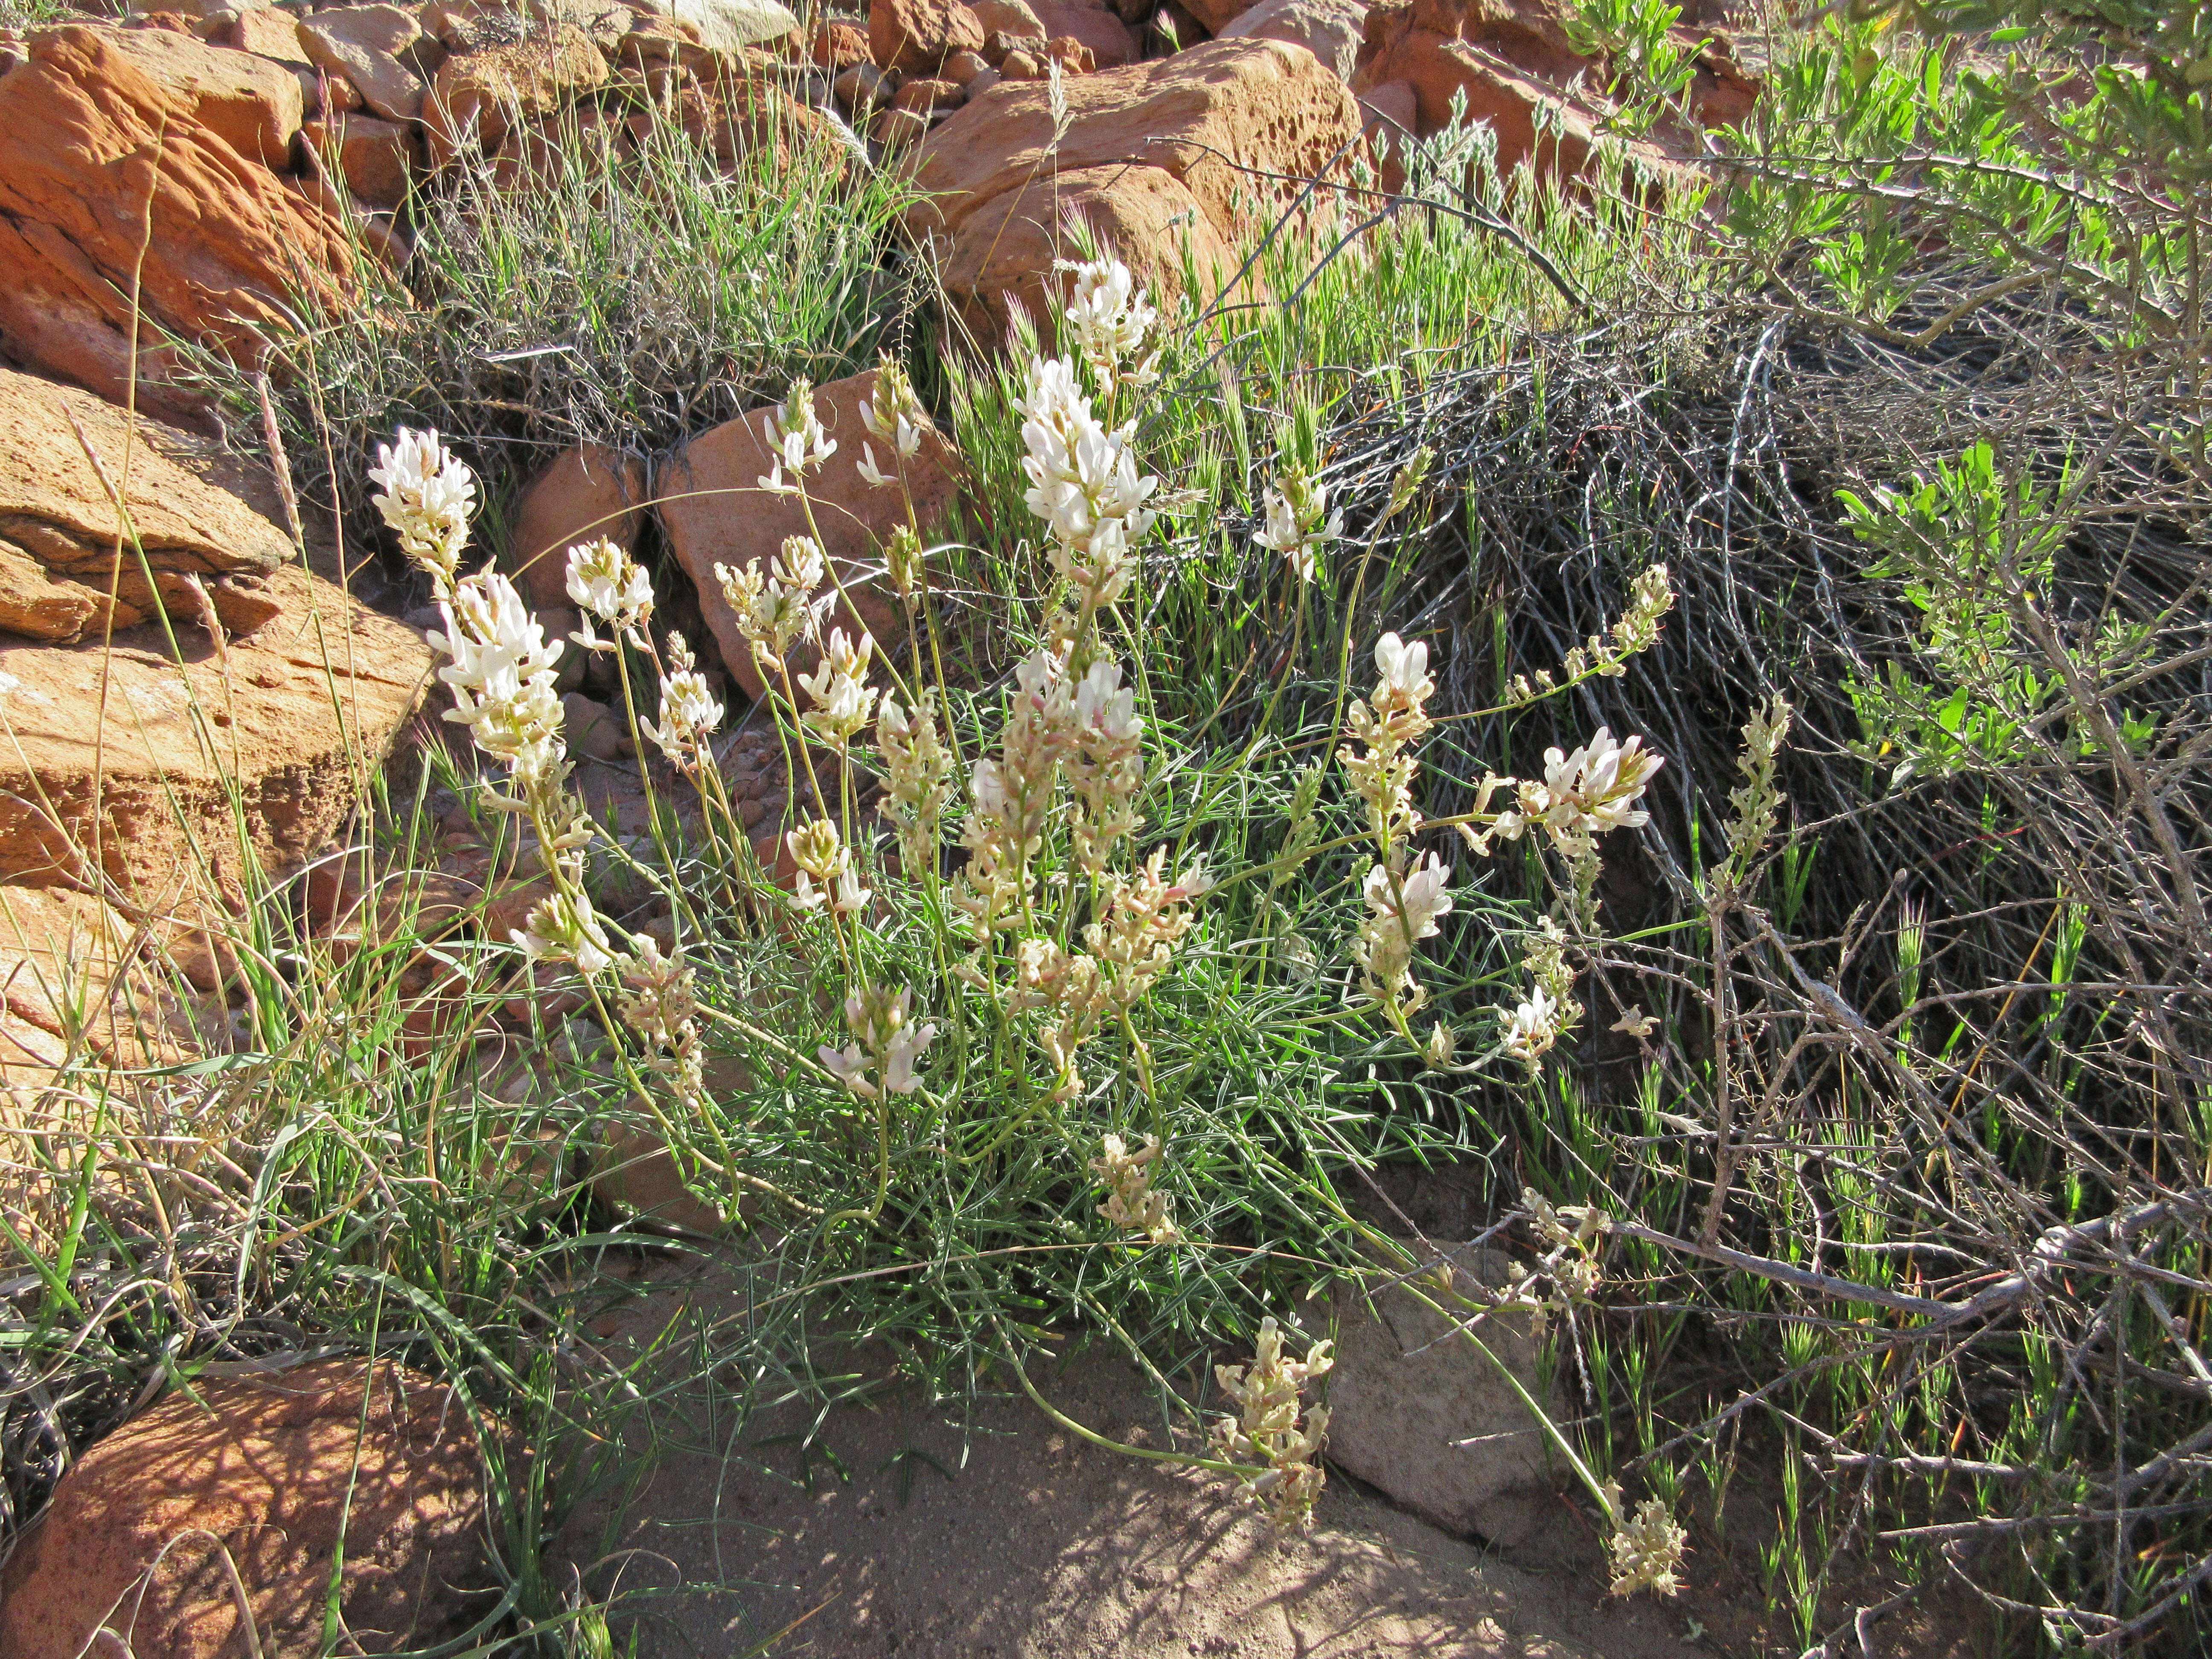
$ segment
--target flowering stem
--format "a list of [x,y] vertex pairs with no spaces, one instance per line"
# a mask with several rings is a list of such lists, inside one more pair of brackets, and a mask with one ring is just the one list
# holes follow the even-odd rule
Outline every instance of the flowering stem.
[[1033,1385],[994,1314],[991,1323],[1000,1337],[1003,1356],[1027,1396],[1053,1420],[1085,1441],[1103,1449],[1140,1459],[1227,1474],[1249,1481],[1269,1473],[1265,1469],[1185,1453],[1159,1451],[1118,1442],[1092,1431],[1054,1407]]
[[824,1231],[843,1220],[856,1219],[872,1224],[881,1217],[887,1199],[889,1175],[888,1122],[890,1107],[887,1100],[879,1098],[875,1103],[878,1151],[877,1190],[873,1204],[866,1209],[848,1208],[832,1212],[823,1220]]

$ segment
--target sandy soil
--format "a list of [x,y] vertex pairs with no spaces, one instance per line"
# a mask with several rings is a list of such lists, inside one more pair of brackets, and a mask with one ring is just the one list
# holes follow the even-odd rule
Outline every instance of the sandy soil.
[[[926,1405],[917,1389],[888,1386],[865,1402],[836,1407],[698,1399],[685,1424],[663,1422],[671,1443],[621,1527],[605,1535],[603,1510],[572,1530],[574,1559],[599,1583],[659,1590],[640,1612],[640,1656],[738,1656],[757,1650],[818,1659],[1161,1659],[1176,1656],[1240,1656],[1260,1659],[1381,1659],[1384,1656],[1589,1656],[1633,1659],[1700,1654],[1683,1606],[1608,1599],[1589,1522],[1561,1496],[1540,1563],[1525,1549],[1510,1562],[1405,1514],[1345,1479],[1332,1479],[1314,1532],[1278,1546],[1265,1524],[1206,1476],[1097,1449],[1060,1428],[1022,1397]],[[1126,1362],[1093,1352],[1035,1380],[1061,1411],[1097,1431],[1138,1445],[1167,1443],[1157,1398]],[[687,1291],[667,1285],[599,1329],[611,1348],[665,1323],[673,1299],[716,1295],[701,1281]]]

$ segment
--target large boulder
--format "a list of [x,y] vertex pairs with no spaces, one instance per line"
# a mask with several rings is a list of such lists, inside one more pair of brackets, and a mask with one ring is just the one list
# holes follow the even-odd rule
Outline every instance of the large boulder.
[[960,0],[871,0],[869,9],[869,40],[873,60],[882,67],[925,76],[937,68],[951,52],[981,50],[986,35],[978,15]]
[[1040,314],[1054,277],[1051,257],[1069,251],[1063,222],[1075,214],[1087,217],[1105,243],[1165,290],[1178,287],[1186,243],[1208,295],[1234,267],[1223,255],[1260,232],[1303,193],[1298,181],[1325,175],[1359,133],[1358,108],[1340,79],[1308,52],[1271,40],[1212,41],[1166,58],[1072,79],[1062,86],[1070,123],[1058,143],[1047,86],[1008,81],[983,93],[938,127],[915,151],[912,176],[926,198],[908,214],[909,229],[943,246],[948,265],[946,286],[972,331],[988,338],[1003,328],[1012,301]]
[[[1585,167],[1607,109],[1595,90],[1612,81],[1609,64],[1579,52],[1565,28],[1559,0],[1376,0],[1368,11],[1351,85],[1360,96],[1402,84],[1416,106],[1415,135],[1426,138],[1448,125],[1455,95],[1464,95],[1468,119],[1489,124],[1496,132],[1501,173],[1530,162],[1537,171],[1573,176]],[[1759,87],[1735,62],[1725,36],[1677,27],[1675,39],[1700,50],[1698,74],[1686,100],[1695,117],[1706,126],[1733,124],[1747,113]],[[1540,154],[1536,137],[1540,125],[1553,127]],[[1663,151],[1654,148],[1645,160],[1663,168]]]
[[710,52],[734,56],[747,46],[764,45],[797,33],[799,26],[795,14],[778,0],[671,0],[667,15],[690,29],[701,46]]
[[1030,7],[1049,40],[1073,39],[1090,52],[1096,70],[1116,68],[1135,62],[1140,55],[1137,37],[1114,11],[1085,0],[1033,0]]
[[[109,626],[131,628],[165,611],[178,619],[198,622],[202,610],[196,580],[226,628],[246,633],[276,615],[277,605],[263,589],[267,574],[295,556],[289,538],[245,503],[165,457],[112,405],[80,391],[0,368],[0,629],[64,642]],[[112,482],[122,489],[128,525],[109,490]]]
[[392,4],[328,8],[301,21],[297,32],[303,49],[315,66],[331,76],[348,78],[374,114],[394,122],[412,120],[421,114],[425,89],[422,79],[400,58],[423,34],[415,14]]
[[[280,65],[166,32],[65,25],[33,34],[27,64],[0,78],[0,352],[123,401],[129,389],[135,292],[141,379],[158,383],[166,358],[164,331],[250,356],[258,349],[258,332],[283,326],[302,290],[332,297],[350,281],[354,254],[343,218],[294,180],[270,170],[287,162],[304,112],[299,77]],[[152,383],[142,388],[140,406],[182,412],[191,398]]]
[[471,144],[488,155],[495,153],[513,125],[553,112],[610,79],[608,60],[590,34],[573,22],[551,22],[511,43],[454,54],[441,66],[422,106],[433,162],[441,167]]
[[[697,586],[701,609],[731,676],[754,698],[763,694],[763,682],[714,572],[718,562],[739,570],[757,559],[765,568],[787,537],[809,534],[808,518],[799,500],[761,490],[757,481],[769,471],[775,453],[769,436],[772,410],[725,422],[695,439],[665,467],[656,483],[657,510],[671,550]],[[829,626],[866,627],[886,647],[902,643],[899,611],[882,576],[881,547],[907,513],[898,488],[872,488],[855,471],[865,442],[872,445],[878,467],[890,472],[894,460],[884,444],[866,434],[858,406],[874,397],[874,371],[818,387],[815,399],[823,426],[840,447],[806,482],[815,522],[850,605],[840,605]],[[957,495],[953,453],[933,431],[904,467],[925,535],[950,513]],[[811,671],[814,661],[803,647],[793,652],[793,672]]]
[[174,630],[185,661],[172,659],[168,631],[151,623],[74,647],[0,640],[9,741],[0,748],[0,880],[82,887],[109,881],[146,916],[192,918],[238,902],[248,860],[275,875],[297,869],[349,811],[422,696],[432,663],[420,635],[360,605],[337,586],[290,563],[270,574],[262,590],[277,609],[253,634],[219,646],[198,629]]
[[555,459],[523,491],[514,512],[509,544],[500,562],[533,610],[541,611],[570,605],[566,589],[566,553],[573,544],[605,539],[634,552],[643,522],[647,481],[642,462],[602,446],[573,447]]
[[1363,38],[1367,7],[1366,0],[1261,0],[1215,31],[1218,39],[1274,39],[1304,46],[1348,82],[1354,72]]
[[259,1634],[252,1649],[267,1656],[320,1653],[334,1577],[346,1652],[382,1654],[423,1648],[463,1631],[495,1597],[466,1593],[478,1579],[485,1508],[480,1449],[465,1407],[452,1390],[386,1361],[343,1359],[221,1380],[202,1379],[135,1418],[83,1455],[61,1480],[46,1513],[20,1541],[0,1577],[0,1650],[13,1659],[66,1659],[113,1651],[142,1659],[227,1659],[250,1650],[241,1614],[249,1613]]

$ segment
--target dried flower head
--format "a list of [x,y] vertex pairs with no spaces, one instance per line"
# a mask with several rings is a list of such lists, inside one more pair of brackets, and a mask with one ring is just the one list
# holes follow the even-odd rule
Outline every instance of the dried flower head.
[[1320,1407],[1301,1415],[1300,1395],[1307,1382],[1327,1373],[1333,1364],[1328,1341],[1314,1343],[1303,1363],[1286,1358],[1278,1322],[1271,1316],[1262,1320],[1255,1345],[1255,1361],[1248,1367],[1217,1366],[1216,1377],[1222,1390],[1239,1409],[1218,1419],[1211,1436],[1212,1449],[1225,1461],[1258,1467],[1261,1473],[1240,1480],[1241,1494],[1264,1508],[1278,1533],[1306,1528],[1327,1477],[1318,1461],[1330,1414]]
[[1102,1155],[1090,1164],[1106,1190],[1106,1200],[1097,1212],[1116,1227],[1147,1235],[1154,1243],[1172,1243],[1182,1238],[1170,1218],[1170,1200],[1152,1185],[1164,1149],[1158,1136],[1147,1136],[1144,1145],[1133,1153],[1120,1135],[1109,1133],[1103,1139]]
[[1665,1502],[1656,1498],[1645,1498],[1631,1517],[1620,1520],[1620,1493],[1618,1483],[1607,1483],[1607,1507],[1616,1520],[1616,1530],[1607,1544],[1612,1559],[1611,1595],[1625,1595],[1646,1588],[1668,1597],[1677,1595],[1681,1588],[1677,1570],[1686,1551],[1687,1530],[1675,1521]]

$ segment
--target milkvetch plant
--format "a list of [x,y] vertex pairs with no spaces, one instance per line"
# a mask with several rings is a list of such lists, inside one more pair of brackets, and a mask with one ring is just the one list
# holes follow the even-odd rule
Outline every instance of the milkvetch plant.
[[[404,434],[379,466],[380,509],[432,580],[448,624],[437,641],[459,720],[497,769],[485,796],[528,823],[552,889],[511,941],[533,969],[573,969],[609,1034],[627,1033],[615,1060],[696,1184],[760,1193],[825,1241],[895,1228],[927,1182],[984,1179],[1017,1158],[1090,1192],[1091,1243],[1106,1251],[1200,1252],[1213,1248],[1182,1206],[1186,1077],[1158,1064],[1179,970],[1233,948],[1206,926],[1217,892],[1263,875],[1273,895],[1316,860],[1356,847],[1358,921],[1340,948],[1354,1006],[1411,1060],[1447,1073],[1514,1062],[1533,1073],[1578,1015],[1570,953],[1586,943],[1599,837],[1636,824],[1658,758],[1603,730],[1571,754],[1552,751],[1541,781],[1485,777],[1474,811],[1432,823],[1419,808],[1420,747],[1437,726],[1429,641],[1386,631],[1372,649],[1373,684],[1348,699],[1323,750],[1336,765],[1303,764],[1291,787],[1292,825],[1280,859],[1221,869],[1188,829],[1188,781],[1148,705],[1133,606],[1168,495],[1125,405],[1158,375],[1158,314],[1124,266],[1106,259],[1074,266],[1062,356],[1037,352],[1015,372],[1006,413],[1043,590],[1020,598],[1035,628],[1000,684],[977,691],[945,674],[941,596],[911,471],[936,424],[902,370],[885,364],[860,411],[866,435],[848,446],[827,431],[810,386],[796,381],[766,420],[773,458],[757,488],[797,501],[809,532],[715,577],[732,610],[803,805],[771,842],[788,879],[770,883],[729,803],[714,744],[727,715],[680,634],[656,634],[650,575],[610,542],[570,550],[567,587],[584,621],[570,641],[548,641],[503,576],[459,574],[471,493],[466,472],[433,434]],[[745,913],[781,916],[771,935],[811,976],[807,995],[742,1015],[711,1005],[690,953],[596,914],[582,877],[600,830],[583,811],[568,771],[555,679],[563,644],[616,655],[627,700],[633,660],[657,696],[650,713],[626,705],[633,732],[690,787],[717,877]],[[1480,854],[1495,841],[1538,834],[1567,862],[1562,916],[1530,927],[1523,947],[1531,987],[1471,1060],[1446,1020],[1413,1026],[1435,998],[1423,957],[1455,914],[1452,869],[1431,839],[1453,829]],[[1330,1368],[1325,1340],[1295,1362],[1273,1316],[1261,1322],[1252,1364],[1219,1370],[1229,1413],[1191,1460],[1231,1478],[1283,1529],[1304,1524],[1322,1487],[1327,1408],[1300,1398]],[[704,1091],[702,1029],[711,1026],[823,1105],[797,1133],[873,1168],[856,1189],[800,1194],[747,1169],[749,1133]],[[902,501],[882,569],[905,621],[903,651],[864,629],[818,528],[817,480],[838,465]],[[1317,582],[1345,518],[1312,467],[1283,461],[1265,495],[1257,541],[1300,594]],[[1595,1211],[1566,1232],[1547,1209],[1530,1220],[1546,1255],[1532,1278],[1473,1308],[1544,1321],[1589,1299],[1600,1284]],[[1610,635],[1571,654],[1559,684],[1515,688],[1520,702],[1605,673],[1650,641],[1670,595],[1656,569]],[[1637,1553],[1628,1575],[1659,1583],[1664,1534],[1626,1516],[1582,1473]],[[1261,975],[1323,994],[1317,971],[1285,948]],[[1387,1261],[1398,1247],[1326,1197],[1329,1214]],[[1392,492],[1390,516],[1416,498],[1427,464],[1417,459]],[[679,918],[688,905],[674,868],[658,872]],[[1322,826],[1341,809],[1362,827],[1331,840]]]

